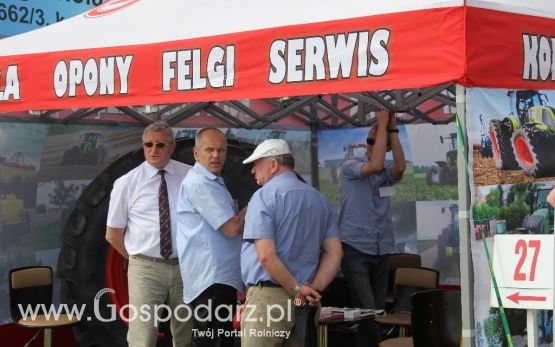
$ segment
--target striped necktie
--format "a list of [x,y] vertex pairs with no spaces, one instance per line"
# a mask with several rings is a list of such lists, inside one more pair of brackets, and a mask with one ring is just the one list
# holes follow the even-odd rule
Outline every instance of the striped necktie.
[[171,228],[168,194],[166,181],[164,176],[166,172],[165,170],[159,170],[158,172],[161,176],[160,184],[159,189],[159,206],[160,228],[160,253],[164,259],[168,259],[172,253]]

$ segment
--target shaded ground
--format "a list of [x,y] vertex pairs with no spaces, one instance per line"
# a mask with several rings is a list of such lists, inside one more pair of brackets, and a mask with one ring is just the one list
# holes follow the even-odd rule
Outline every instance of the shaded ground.
[[474,150],[473,154],[474,162],[473,166],[474,184],[477,186],[504,184],[527,183],[550,181],[554,181],[555,177],[536,178],[531,176],[527,176],[522,170],[501,170],[496,168],[494,158],[482,158],[478,152]]

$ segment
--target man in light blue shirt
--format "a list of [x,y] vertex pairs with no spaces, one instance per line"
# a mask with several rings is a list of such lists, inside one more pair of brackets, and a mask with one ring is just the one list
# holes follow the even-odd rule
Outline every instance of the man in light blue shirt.
[[184,287],[184,301],[194,309],[192,346],[233,346],[232,327],[232,317],[236,303],[237,290],[244,291],[240,273],[241,234],[243,230],[245,209],[238,213],[236,204],[227,189],[221,174],[226,159],[227,143],[223,133],[217,129],[207,127],[198,133],[195,140],[194,155],[196,163],[182,183],[177,203],[178,225],[177,246]]
[[[243,347],[289,345],[293,346],[298,345],[293,332],[295,322],[292,301],[301,306],[307,303],[317,304],[320,298],[319,291],[323,291],[333,279],[338,271],[342,253],[338,232],[336,215],[324,197],[313,188],[299,180],[293,171],[294,161],[287,144],[284,140],[273,139],[262,142],[244,163],[255,162],[252,172],[255,176],[258,184],[264,186],[253,195],[249,204],[245,222],[241,259],[241,270],[244,283],[249,286],[241,322]],[[281,319],[268,319],[278,317],[280,312],[284,313]],[[287,333],[278,336],[276,332]]]
[[[341,190],[340,234],[345,254],[341,265],[342,271],[348,284],[354,307],[384,309],[387,289],[388,255],[396,252],[391,218],[389,197],[392,193],[392,185],[402,178],[406,165],[403,151],[399,138],[395,115],[385,110],[380,110],[377,114],[377,126],[369,131],[367,140],[367,153],[365,157],[348,159],[344,162],[340,179]],[[389,149],[393,153],[393,164],[385,165],[385,154]]]

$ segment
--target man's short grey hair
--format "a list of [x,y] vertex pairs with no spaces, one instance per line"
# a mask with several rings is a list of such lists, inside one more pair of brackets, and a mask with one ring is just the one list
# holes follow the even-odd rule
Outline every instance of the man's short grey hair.
[[209,131],[216,131],[220,133],[225,137],[224,133],[220,131],[220,130],[216,128],[208,127],[209,128],[204,128],[202,129],[198,132],[197,133],[195,137],[195,147],[200,148],[201,142],[202,137],[204,132]]
[[143,139],[147,133],[148,132],[166,132],[171,139],[172,143],[175,142],[173,130],[172,129],[168,123],[164,121],[158,121],[152,123],[145,128],[143,134]]
[[295,162],[294,157],[290,154],[281,154],[283,155],[279,155],[268,157],[266,158],[271,159],[275,159],[280,165],[288,168],[292,170],[294,170],[295,166]]

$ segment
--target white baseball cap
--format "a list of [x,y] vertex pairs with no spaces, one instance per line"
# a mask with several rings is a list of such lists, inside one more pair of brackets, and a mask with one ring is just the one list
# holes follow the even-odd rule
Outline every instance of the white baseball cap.
[[291,153],[288,145],[286,141],[281,139],[267,139],[258,145],[252,154],[247,159],[243,161],[243,164],[247,164],[255,161],[261,158],[269,157]]

